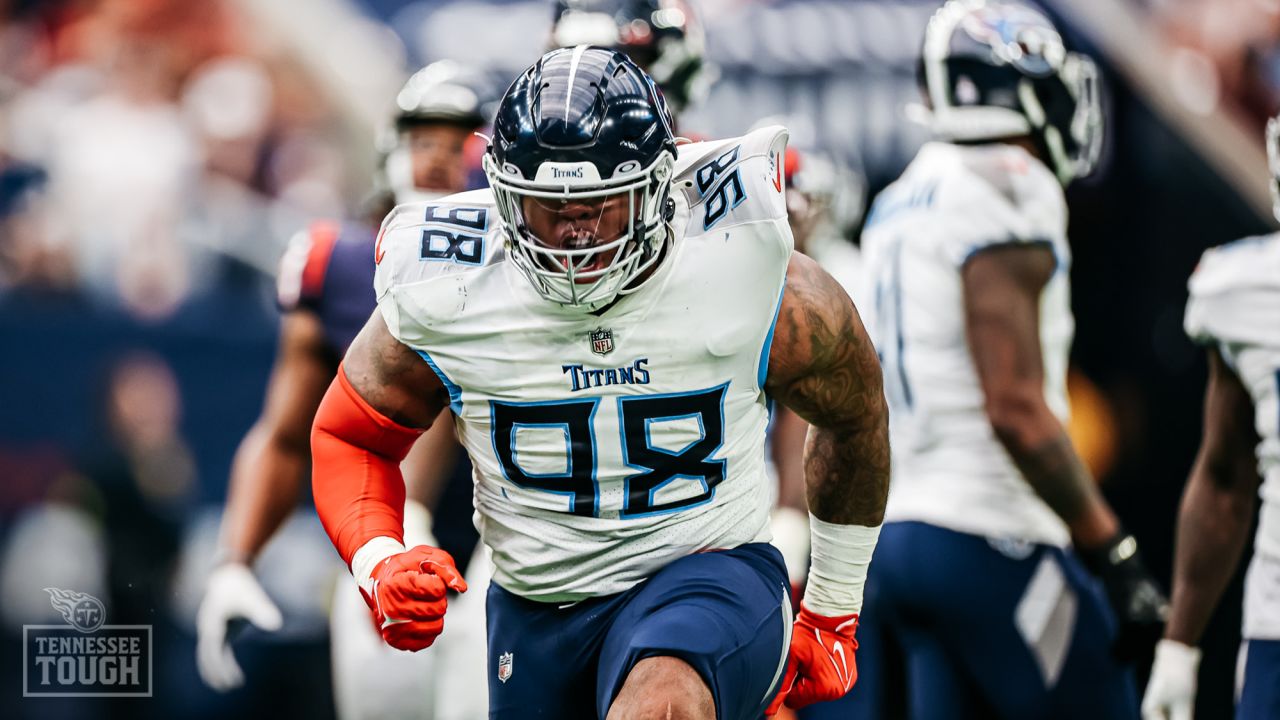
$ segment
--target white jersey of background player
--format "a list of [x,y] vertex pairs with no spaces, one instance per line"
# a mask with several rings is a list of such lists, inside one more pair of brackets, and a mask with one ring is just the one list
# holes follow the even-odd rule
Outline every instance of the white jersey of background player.
[[1047,403],[1062,422],[1067,420],[1066,369],[1074,329],[1069,286],[1070,248],[1066,239],[1066,209],[1061,184],[1043,163],[1015,145],[962,146],[936,142],[925,145],[903,175],[877,201],[862,240],[867,288],[877,295],[868,325],[882,358],[886,392],[897,411],[891,417],[895,456],[893,489],[886,513],[887,520],[920,520],[968,533],[1062,545],[1069,543],[1068,529],[1028,484],[993,431],[966,334],[960,270],[973,253],[1001,243],[1040,243],[1052,248],[1059,267],[1042,292],[1039,321]]
[[[1184,493],[1179,520],[1175,563],[1173,605],[1164,639],[1159,644],[1143,706],[1144,718],[1183,720],[1192,717],[1200,653],[1197,644],[1243,550],[1258,495],[1262,500],[1252,557],[1245,583],[1242,648],[1237,716],[1241,718],[1280,718],[1280,688],[1275,680],[1280,669],[1280,235],[1248,238],[1206,251],[1191,278],[1184,326],[1189,336],[1209,350],[1210,377],[1206,392],[1203,440]],[[1269,129],[1273,154],[1280,129],[1274,119]]]
[[1214,346],[1248,392],[1254,407],[1254,428],[1260,439],[1256,448],[1257,468],[1263,482],[1259,491],[1262,503],[1255,543],[1255,555],[1245,600],[1244,637],[1280,640],[1280,606],[1274,593],[1280,585],[1280,396],[1280,234],[1242,240],[1206,252],[1188,284],[1190,293],[1185,320],[1187,334],[1199,343]]
[[[383,317],[395,338],[420,352],[453,387],[502,387],[501,397],[462,392],[451,397],[459,433],[476,466],[476,518],[485,544],[494,550],[495,578],[507,590],[535,599],[567,601],[620,592],[674,558],[702,549],[768,540],[769,499],[762,446],[767,417],[761,388],[771,326],[791,245],[778,172],[786,134],[774,126],[737,139],[681,146],[674,173],[676,235],[668,259],[638,293],[652,296],[629,313],[584,325],[582,311],[547,302],[504,256],[493,192],[481,189],[428,205],[401,206],[385,223],[375,284]],[[585,391],[559,427],[521,407],[600,387],[642,385],[645,393],[602,402]],[[689,453],[688,473],[650,489],[623,481],[645,465],[645,453]],[[672,412],[644,405],[647,398],[705,387],[704,391],[674,402]],[[575,460],[628,472],[573,480]],[[699,198],[723,174],[736,172],[742,184],[728,183],[720,195]],[[640,425],[627,437],[646,438],[648,446],[621,443],[623,416]],[[732,476],[713,486],[707,481],[726,460]],[[509,413],[490,409],[490,400],[503,404],[518,396]],[[566,453],[568,446],[593,447],[595,455]],[[705,504],[692,513],[674,511]]]
[[[868,599],[867,616],[884,619],[887,635],[900,639],[912,694],[959,714],[1009,718],[1130,717],[1138,704],[1132,682],[1115,657],[1156,638],[1163,599],[1138,559],[1135,540],[1124,532],[1066,437],[1068,355],[1075,327],[1070,307],[1070,259],[1064,186],[1092,170],[1102,133],[1091,59],[1067,50],[1053,24],[1038,9],[1020,2],[950,0],[931,18],[924,37],[920,79],[932,128],[943,141],[925,144],[900,178],[877,197],[863,232],[864,288],[873,295],[871,332],[883,365],[894,458],[885,526],[869,579],[882,590]],[[1105,601],[1080,565],[1084,562],[1104,581]],[[949,632],[952,617],[966,617],[967,633]],[[864,653],[864,667],[894,658]]]

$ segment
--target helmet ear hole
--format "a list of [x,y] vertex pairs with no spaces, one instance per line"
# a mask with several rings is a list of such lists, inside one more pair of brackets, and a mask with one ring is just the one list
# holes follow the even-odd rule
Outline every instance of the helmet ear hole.
[[673,198],[667,197],[663,204],[662,218],[664,222],[671,222],[674,217],[675,211],[675,202]]

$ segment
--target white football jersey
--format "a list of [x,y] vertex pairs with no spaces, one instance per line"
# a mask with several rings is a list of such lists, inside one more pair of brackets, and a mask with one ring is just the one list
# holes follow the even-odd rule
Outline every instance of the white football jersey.
[[962,269],[970,257],[988,247],[1010,244],[1045,244],[1056,254],[1057,269],[1040,296],[1040,329],[1047,403],[1056,416],[1067,420],[1066,371],[1074,329],[1068,277],[1071,256],[1066,237],[1066,207],[1061,185],[1044,165],[1020,147],[1004,145],[964,146],[929,142],[903,173],[875,202],[863,235],[864,289],[872,295],[862,314],[880,355],[890,413],[893,466],[887,521],[922,521],[967,533],[1061,545],[1070,542],[1067,527],[1033,491],[996,437],[984,409],[985,398],[971,354],[965,324]]
[[597,315],[544,300],[504,254],[502,223],[489,191],[473,191],[432,203],[401,206],[384,223],[375,285],[381,311],[393,336],[425,357],[448,388],[459,434],[474,463],[476,522],[495,564],[494,581],[528,599],[563,602],[624,591],[675,559],[691,553],[769,539],[764,444],[768,416],[763,389],[770,345],[792,245],[780,178],[786,131],[774,126],[736,139],[680,146],[672,190],[676,207],[668,255],[641,288]]
[[1256,453],[1263,482],[1260,491],[1262,502],[1253,558],[1246,583],[1244,623],[1246,638],[1280,639],[1280,235],[1248,238],[1206,251],[1191,278],[1184,326],[1189,336],[1198,342],[1215,345],[1251,395],[1255,413],[1255,428],[1260,438]]

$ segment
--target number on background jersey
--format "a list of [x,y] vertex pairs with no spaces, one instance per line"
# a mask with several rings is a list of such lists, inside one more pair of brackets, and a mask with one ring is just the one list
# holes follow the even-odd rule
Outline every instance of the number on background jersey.
[[[745,200],[745,191],[739,170],[736,166],[741,146],[737,145],[714,160],[699,168],[695,174],[698,190],[705,203],[704,230],[708,230],[725,216],[731,209],[735,208]],[[732,172],[720,179],[732,167]],[[714,190],[708,191],[714,186]]]
[[479,266],[483,262],[484,234],[488,228],[488,209],[451,206],[429,205],[425,208],[424,222],[430,226],[422,231],[420,256],[422,260],[445,261]]
[[890,403],[909,410],[913,405],[912,392],[905,368],[901,286],[901,256],[903,245],[900,239],[895,238],[886,253],[887,267],[883,263],[875,269],[875,306],[877,333],[880,342],[877,348],[883,372],[886,395]]
[[[724,436],[723,404],[727,385],[692,393],[619,398],[620,438],[624,459],[630,467],[642,471],[625,479],[623,517],[632,518],[683,510],[709,501],[726,474],[726,461],[711,458],[722,447]],[[506,478],[517,486],[570,496],[569,514],[591,516],[599,514],[599,491],[596,474],[596,434],[593,421],[598,399],[521,404],[490,401],[494,449]],[[561,429],[565,433],[567,464],[564,472],[532,474],[518,464],[517,431],[521,428]],[[654,446],[651,429],[654,423],[692,419],[700,429],[700,438],[679,451]],[[663,502],[655,500],[659,490],[680,478],[699,482],[704,490],[696,496]]]

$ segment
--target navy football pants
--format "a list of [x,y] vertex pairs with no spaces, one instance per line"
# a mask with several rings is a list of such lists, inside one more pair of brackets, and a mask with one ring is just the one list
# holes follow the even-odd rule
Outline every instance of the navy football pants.
[[1236,720],[1280,720],[1280,640],[1246,640],[1244,681],[1239,702],[1236,711]]
[[569,604],[545,603],[523,599],[491,583],[487,600],[490,719],[554,718],[558,720],[604,718],[632,667],[646,657],[669,656],[680,658],[697,670],[712,692],[719,720],[758,720],[782,676],[785,638],[789,636],[792,618],[786,569],[780,554],[769,544],[755,543],[730,550],[701,553],[680,558],[628,592]]
[[[858,682],[846,698],[804,710],[803,720],[879,720],[906,716],[912,720],[959,719],[1053,720],[1059,718],[1114,720],[1138,718],[1138,700],[1131,672],[1111,659],[1110,648],[1116,625],[1099,586],[1073,555],[1055,547],[1012,541],[999,542],[912,521],[885,524],[870,569],[864,606],[858,630]],[[905,688],[905,697],[891,692],[889,687]]]

